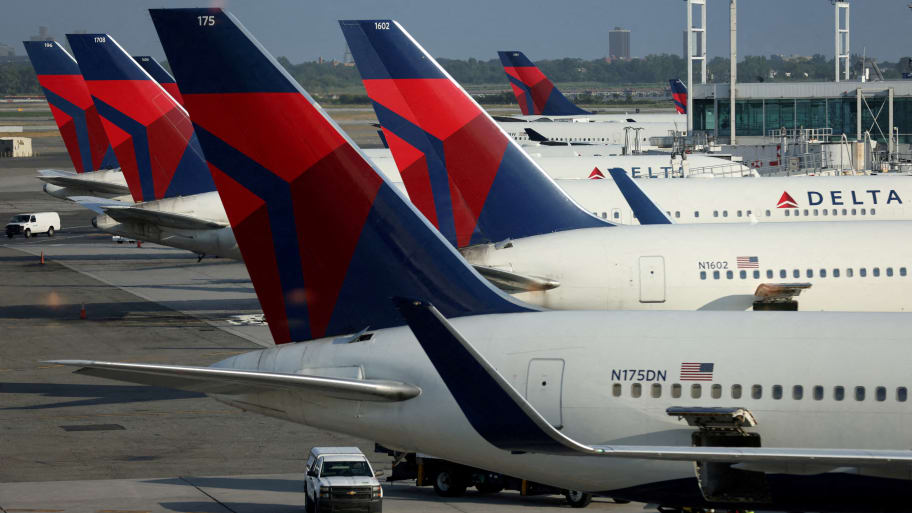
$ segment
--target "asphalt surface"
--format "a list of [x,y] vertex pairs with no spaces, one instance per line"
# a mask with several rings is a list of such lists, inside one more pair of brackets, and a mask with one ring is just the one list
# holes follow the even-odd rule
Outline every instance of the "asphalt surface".
[[[34,171],[43,167],[69,168],[63,149],[46,143],[43,155],[32,159],[0,159],[0,219],[22,212],[50,210],[60,212],[63,228],[56,236],[0,240],[0,512],[60,512],[131,513],[169,511],[253,512],[302,510],[301,474],[310,446],[357,445],[367,454],[376,468],[389,473],[390,457],[372,452],[374,443],[248,413],[223,405],[200,394],[116,382],[74,374],[71,369],[43,362],[53,359],[87,359],[204,365],[270,344],[267,328],[256,320],[259,308],[245,270],[240,263],[216,259],[197,260],[193,254],[155,245],[119,245],[90,227],[92,213],[43,193]],[[567,508],[560,496],[521,497],[516,493],[446,499],[407,483],[386,486],[385,511],[517,511],[531,507],[544,511]],[[643,504],[619,505],[598,498],[591,510],[643,511]]]

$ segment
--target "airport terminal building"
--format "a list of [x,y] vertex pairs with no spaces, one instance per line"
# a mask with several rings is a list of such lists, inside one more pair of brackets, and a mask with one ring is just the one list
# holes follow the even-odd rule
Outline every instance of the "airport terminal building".
[[[850,140],[861,140],[867,130],[873,140],[886,144],[892,125],[898,143],[912,143],[912,79],[868,82],[846,81],[836,82],[760,83],[745,83],[736,85],[736,101],[735,128],[737,137],[768,136],[781,129],[831,129],[833,137],[844,135]],[[693,129],[724,139],[730,135],[730,84],[696,84],[690,89],[693,96]]]

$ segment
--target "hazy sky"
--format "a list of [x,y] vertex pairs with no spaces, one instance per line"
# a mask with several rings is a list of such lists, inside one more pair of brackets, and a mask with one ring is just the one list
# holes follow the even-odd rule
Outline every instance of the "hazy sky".
[[[146,8],[221,4],[230,9],[275,56],[286,56],[293,62],[342,57],[344,42],[336,21],[340,19],[395,18],[434,55],[439,57],[488,59],[496,57],[496,50],[521,49],[533,60],[563,57],[599,58],[607,55],[607,31],[617,25],[631,30],[631,55],[640,57],[652,53],[681,53],[685,5],[684,0],[275,0],[251,1],[234,0],[186,2],[169,0],[21,0],[6,3],[0,22],[0,43],[15,44],[19,55],[25,54],[20,42],[29,38],[44,24],[56,39],[71,31],[109,32],[131,53],[164,57]],[[739,5],[739,55],[800,54],[821,53],[831,58],[834,50],[834,9],[829,0],[740,0]],[[866,48],[867,54],[893,61],[912,53],[912,13],[906,0],[861,0],[852,2],[851,46],[854,54]],[[728,0],[708,0],[707,40],[710,57],[728,54],[729,22]]]

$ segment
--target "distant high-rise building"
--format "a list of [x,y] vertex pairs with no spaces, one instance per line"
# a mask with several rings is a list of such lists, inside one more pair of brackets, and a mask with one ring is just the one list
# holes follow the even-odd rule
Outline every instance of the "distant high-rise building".
[[50,41],[54,39],[49,33],[48,26],[39,26],[39,34],[31,36],[30,39],[32,41]]
[[[702,55],[702,39],[700,33],[694,32],[694,42],[693,46],[694,56],[698,56]],[[683,42],[682,55],[685,60],[687,59],[687,43],[688,31],[684,29],[683,34]]]
[[609,31],[609,56],[613,59],[621,59],[630,60],[630,30],[615,27],[614,30]]

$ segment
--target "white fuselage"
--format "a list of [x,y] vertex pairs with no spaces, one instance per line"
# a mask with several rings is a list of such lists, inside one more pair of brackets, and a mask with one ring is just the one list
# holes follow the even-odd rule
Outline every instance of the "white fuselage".
[[586,123],[593,122],[626,122],[629,120],[639,123],[645,122],[656,123],[667,123],[673,125],[686,127],[687,120],[685,115],[680,114],[673,112],[652,112],[640,113],[636,112],[632,113],[627,112],[623,113],[596,113],[591,114],[569,115],[512,115],[509,117],[530,122],[545,119],[549,119],[553,121],[564,122]]
[[[912,353],[909,349],[912,315],[880,314],[689,312],[548,312],[452,318],[453,325],[542,415],[569,437],[587,444],[690,445],[693,429],[664,411],[670,407],[743,407],[755,414],[758,425],[747,430],[760,434],[762,447],[904,449],[912,445],[912,411],[904,395]],[[421,387],[420,397],[397,403],[355,402],[284,392],[218,398],[248,410],[372,440],[400,450],[432,454],[440,458],[570,489],[608,493],[652,483],[660,493],[662,484],[695,477],[693,463],[509,453],[492,446],[474,430],[407,327],[375,331],[369,341],[345,344],[329,339],[287,345],[233,357],[215,366],[269,372],[350,377],[354,369],[362,378],[398,380]],[[680,369],[683,362],[713,362],[711,382],[682,381]],[[878,477],[909,479],[908,469],[883,467]],[[633,499],[659,502],[641,494]],[[844,398],[839,400],[837,387],[842,387]],[[869,469],[851,470],[868,475]]]
[[[599,144],[625,144],[625,137],[632,142],[638,139],[641,148],[650,147],[650,137],[668,136],[670,131],[679,130],[686,130],[686,122],[682,124],[671,122],[639,122],[635,123],[619,122],[579,123],[569,122],[498,122],[499,126],[513,139],[519,143],[523,143],[530,140],[525,128],[530,128],[550,140],[558,142],[577,142]],[[625,127],[638,128],[636,131],[630,130],[629,135]]]

